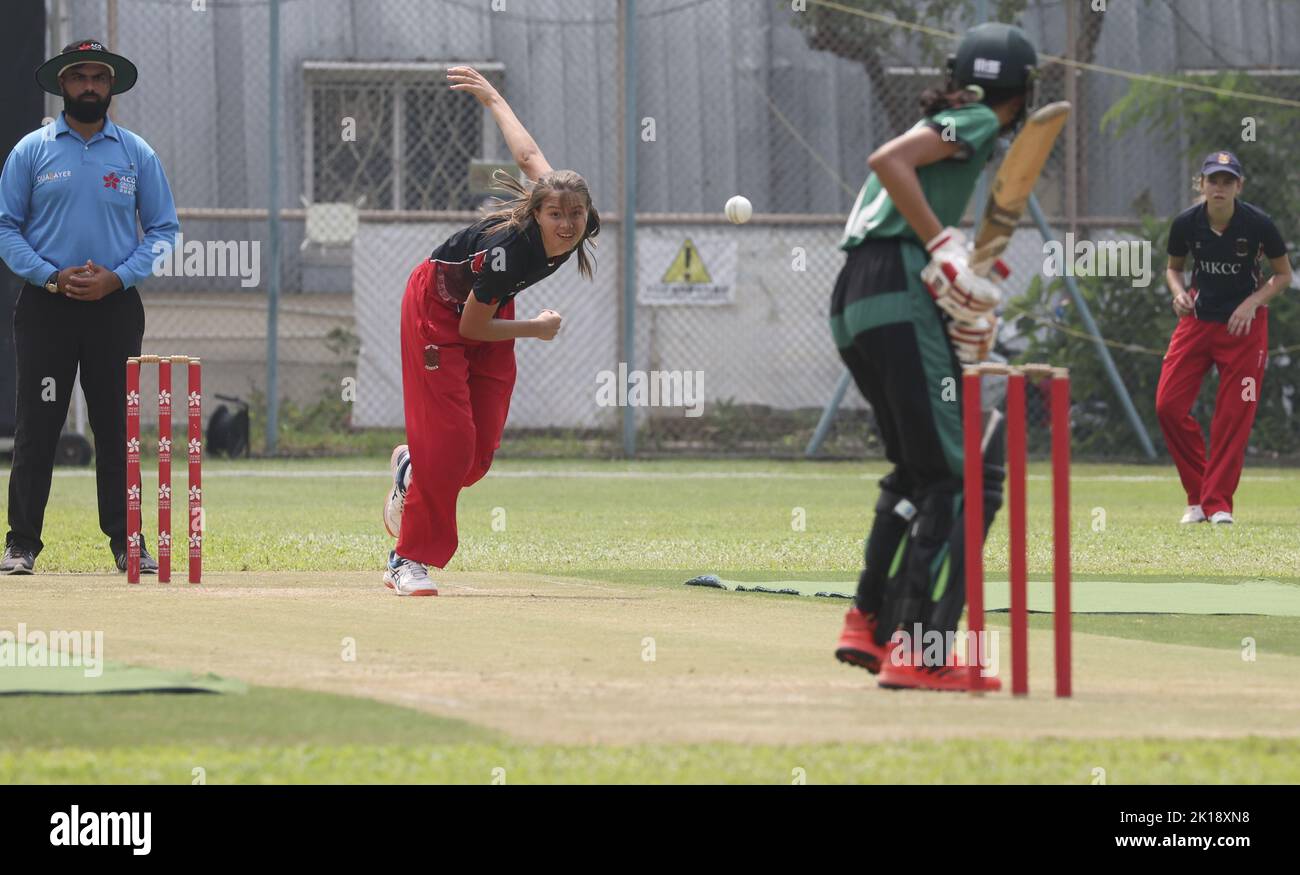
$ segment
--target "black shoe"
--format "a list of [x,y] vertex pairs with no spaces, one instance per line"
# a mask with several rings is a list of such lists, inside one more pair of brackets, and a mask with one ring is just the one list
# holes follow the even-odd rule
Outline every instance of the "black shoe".
[[0,563],[0,574],[27,575],[33,573],[35,557],[32,552],[20,547],[11,545],[6,548]]
[[[156,574],[158,571],[158,562],[148,553],[147,548],[141,545],[140,568],[141,574]],[[126,550],[123,550],[119,553],[114,552],[117,570],[124,573],[127,569],[128,555]]]

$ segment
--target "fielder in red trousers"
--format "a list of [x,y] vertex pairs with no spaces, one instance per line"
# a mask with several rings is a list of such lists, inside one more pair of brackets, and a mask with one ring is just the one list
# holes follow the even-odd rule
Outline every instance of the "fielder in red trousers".
[[[1285,243],[1270,216],[1239,198],[1245,180],[1241,164],[1232,153],[1220,150],[1206,157],[1197,185],[1203,200],[1174,219],[1169,236],[1167,281],[1179,321],[1169,343],[1157,389],[1156,406],[1161,429],[1187,495],[1187,509],[1180,522],[1232,523],[1233,501],[1256,412],[1267,356],[1267,303],[1290,284],[1292,276]],[[1211,425],[1208,457],[1202,430],[1190,411],[1210,367],[1218,369],[1219,381]],[[1191,287],[1184,288],[1184,266],[1188,254],[1193,258]],[[1274,274],[1261,284],[1260,257],[1267,258]]]
[[484,477],[500,444],[515,380],[514,339],[523,337],[551,341],[561,328],[561,315],[548,309],[532,320],[514,320],[514,296],[557,271],[576,251],[580,272],[590,280],[594,267],[583,242],[597,235],[601,224],[584,179],[575,172],[552,170],[537,145],[493,86],[472,67],[456,67],[448,71],[452,89],[470,92],[491,111],[519,167],[533,183],[527,187],[501,173],[496,181],[514,197],[445,241],[411,275],[402,301],[401,344],[405,420],[408,443],[395,448],[391,460],[393,480],[384,509],[385,528],[398,540],[384,575],[384,583],[398,595],[429,596],[438,594],[427,567],[444,568],[458,547],[456,509],[459,492]]

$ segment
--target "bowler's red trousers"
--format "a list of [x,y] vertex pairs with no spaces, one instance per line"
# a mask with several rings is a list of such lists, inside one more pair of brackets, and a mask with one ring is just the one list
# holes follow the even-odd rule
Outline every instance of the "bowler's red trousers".
[[[516,374],[513,340],[482,342],[462,338],[457,311],[439,300],[431,288],[438,265],[427,260],[412,272],[402,301],[401,344],[405,422],[411,462],[411,481],[408,486],[397,547],[399,556],[443,569],[458,547],[456,511],[459,492],[482,478],[489,469],[505,425]],[[496,319],[513,319],[513,299],[498,308]]]
[[[1224,323],[1202,321],[1190,316],[1180,319],[1170,341],[1163,365],[1156,395],[1157,414],[1169,450],[1177,468],[1190,505],[1201,505],[1207,517],[1219,511],[1231,512],[1258,403],[1267,356],[1267,308],[1259,307],[1247,335],[1232,337]],[[1219,382],[1210,429],[1210,445],[1208,459],[1201,428],[1190,412],[1210,366],[1217,367]]]

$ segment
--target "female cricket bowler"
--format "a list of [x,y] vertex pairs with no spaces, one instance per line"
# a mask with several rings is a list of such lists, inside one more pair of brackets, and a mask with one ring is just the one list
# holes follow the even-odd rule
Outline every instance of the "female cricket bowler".
[[[1173,219],[1168,241],[1167,283],[1179,319],[1163,362],[1156,397],[1157,414],[1166,443],[1178,471],[1188,504],[1182,523],[1232,524],[1233,500],[1255,416],[1267,357],[1267,303],[1290,284],[1292,275],[1285,242],[1268,214],[1239,199],[1245,180],[1241,164],[1233,153],[1221,150],[1206,157],[1196,183],[1201,201]],[[1219,381],[1211,424],[1208,459],[1200,425],[1190,412],[1211,365],[1218,369]],[[1274,275],[1261,284],[1260,256],[1268,258]],[[1184,263],[1189,253],[1193,260],[1191,287],[1184,287]]]
[[[964,235],[956,229],[999,135],[1017,128],[1030,106],[1037,69],[1037,51],[1021,29],[1003,24],[986,24],[970,29],[949,61],[945,88],[928,90],[920,97],[925,118],[875,151],[868,162],[872,171],[854,206],[840,247],[848,254],[832,295],[830,321],[836,347],[875,416],[892,471],[882,479],[855,600],[847,615],[835,657],[879,675],[881,687],[949,690],[997,689],[998,681],[954,665],[948,645],[938,654],[888,646],[893,632],[904,630],[916,649],[934,633],[954,633],[965,603],[963,564],[961,363],[984,361],[993,343],[1000,292],[995,283],[973,272]],[[985,530],[1001,504],[1001,444],[996,440],[985,454]]]
[[514,319],[514,296],[556,272],[576,251],[580,274],[591,280],[595,264],[583,243],[599,235],[600,220],[583,177],[571,171],[554,171],[537,145],[496,89],[473,67],[453,67],[447,72],[453,90],[469,92],[491,111],[518,166],[533,184],[527,187],[501,173],[496,182],[515,196],[475,223],[451,236],[411,273],[402,302],[401,337],[405,423],[409,445],[397,446],[391,457],[393,481],[384,509],[385,527],[399,541],[389,559],[383,582],[399,596],[436,596],[437,584],[428,577],[427,566],[444,567],[458,547],[456,508],[459,492],[485,476],[500,442],[516,377],[513,343],[516,338],[554,339],[561,327],[561,315],[548,309],[529,321]]

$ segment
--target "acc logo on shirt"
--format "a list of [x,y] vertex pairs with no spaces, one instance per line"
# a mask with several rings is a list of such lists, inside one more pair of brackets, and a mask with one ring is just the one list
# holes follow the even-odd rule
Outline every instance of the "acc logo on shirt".
[[137,178],[133,176],[120,175],[113,171],[109,171],[103,178],[104,187],[114,190],[124,195],[134,196],[136,192]]

